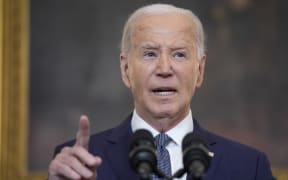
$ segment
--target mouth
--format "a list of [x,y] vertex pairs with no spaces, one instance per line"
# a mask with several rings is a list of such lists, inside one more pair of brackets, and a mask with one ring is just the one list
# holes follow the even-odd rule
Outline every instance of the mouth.
[[161,87],[153,89],[152,88],[152,93],[158,96],[169,96],[173,95],[177,93],[177,90],[175,88],[167,87]]

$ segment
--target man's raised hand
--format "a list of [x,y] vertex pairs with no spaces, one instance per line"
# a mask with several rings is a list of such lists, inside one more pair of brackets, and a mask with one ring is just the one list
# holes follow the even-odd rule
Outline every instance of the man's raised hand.
[[87,116],[81,115],[79,123],[79,129],[77,133],[76,142],[73,147],[66,147],[62,149],[60,153],[56,155],[56,156],[51,162],[49,166],[49,180],[59,180],[66,179],[79,180],[83,179],[90,180],[95,180],[97,175],[96,172],[97,168],[101,163],[101,158],[93,155],[88,152],[89,139],[90,135],[90,128],[89,121]]

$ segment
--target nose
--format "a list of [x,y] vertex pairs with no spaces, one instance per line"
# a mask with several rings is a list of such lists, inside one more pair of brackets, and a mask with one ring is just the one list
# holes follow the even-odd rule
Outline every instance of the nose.
[[164,78],[165,78],[169,77],[173,75],[173,71],[171,61],[167,55],[161,55],[159,59],[158,58],[157,71],[157,76]]

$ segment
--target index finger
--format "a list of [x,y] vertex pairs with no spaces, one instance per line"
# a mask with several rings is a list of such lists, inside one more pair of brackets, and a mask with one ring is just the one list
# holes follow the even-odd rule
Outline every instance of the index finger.
[[84,115],[83,114],[80,118],[79,123],[79,128],[77,133],[76,142],[75,146],[80,146],[86,148],[84,149],[88,149],[88,148],[90,133],[90,123],[88,117]]

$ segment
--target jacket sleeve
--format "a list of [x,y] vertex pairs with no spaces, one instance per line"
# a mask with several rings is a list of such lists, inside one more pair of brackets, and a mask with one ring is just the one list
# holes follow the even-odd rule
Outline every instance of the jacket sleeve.
[[255,180],[275,180],[277,179],[273,177],[270,164],[268,160],[268,159],[264,153],[260,153],[259,158],[258,156],[257,166],[257,170]]

